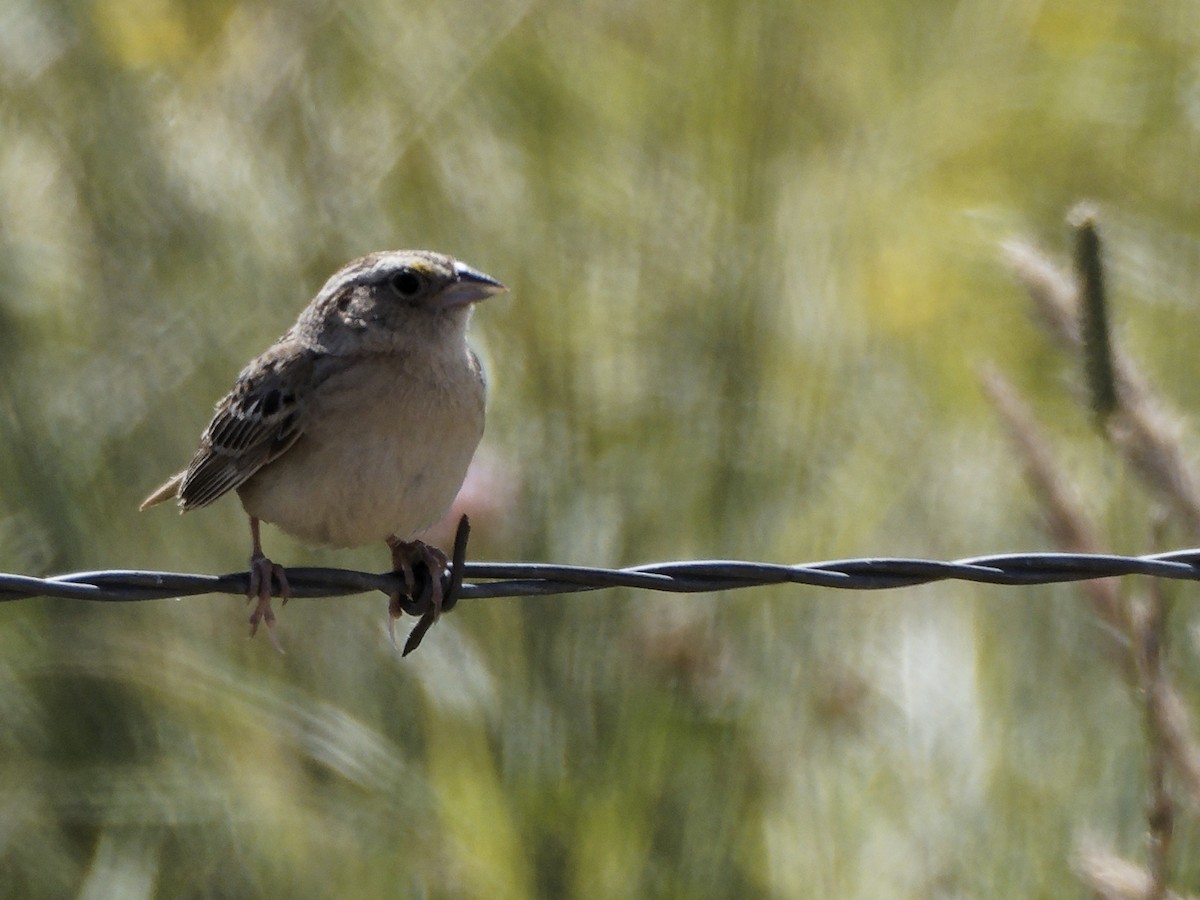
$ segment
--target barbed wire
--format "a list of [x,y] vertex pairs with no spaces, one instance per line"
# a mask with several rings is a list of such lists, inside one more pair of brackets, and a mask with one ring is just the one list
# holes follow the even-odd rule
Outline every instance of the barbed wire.
[[[463,581],[457,595],[462,600],[565,594],[620,588],[680,593],[702,593],[784,584],[855,590],[893,589],[950,580],[1009,586],[1029,586],[1133,575],[1200,582],[1200,548],[1138,556],[1044,552],[1000,554],[945,561],[896,557],[855,558],[789,565],[733,560],[699,560],[652,563],[617,569],[555,564],[502,562],[468,562],[461,567]],[[0,602],[46,597],[105,602],[125,602],[219,594],[246,594],[250,584],[248,572],[212,575],[136,570],[108,570],[39,577],[0,573]],[[297,567],[286,570],[292,598],[331,598],[376,591],[388,594],[405,589],[403,577],[391,572],[376,574],[346,569]]]

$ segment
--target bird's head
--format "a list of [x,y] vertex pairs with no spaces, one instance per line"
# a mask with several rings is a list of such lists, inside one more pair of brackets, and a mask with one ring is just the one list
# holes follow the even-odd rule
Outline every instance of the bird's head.
[[471,309],[478,302],[507,289],[500,281],[446,255],[424,250],[403,250],[372,253],[348,263],[327,281],[302,319],[312,315],[329,341],[341,344],[346,342],[391,344],[433,340],[450,332],[464,333]]

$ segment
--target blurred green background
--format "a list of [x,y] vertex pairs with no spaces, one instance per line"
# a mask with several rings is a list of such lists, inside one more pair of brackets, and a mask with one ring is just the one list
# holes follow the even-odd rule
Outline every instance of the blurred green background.
[[[993,361],[1035,403],[1115,552],[1149,552],[1200,538],[1151,526],[1154,508],[1072,399],[1077,376],[1039,331],[997,248],[1017,234],[1066,252],[1065,210],[1085,196],[1101,203],[1119,338],[1181,409],[1199,407],[1200,6],[1192,2],[742,2],[234,2],[0,0],[0,570],[30,575],[115,567],[226,573],[244,567],[250,542],[235,499],[183,519],[136,503],[189,457],[215,401],[342,262],[375,248],[426,247],[451,253],[507,282],[513,292],[478,309],[473,327],[493,384],[482,469],[472,481],[473,557],[611,565],[708,556],[796,562],[893,553],[938,558],[1050,547],[1032,494],[974,375]],[[1101,651],[1101,631],[1074,588],[994,588],[957,584],[866,595],[798,587],[685,597],[624,592],[462,604],[405,660],[387,642],[383,596],[291,603],[279,616],[286,656],[245,635],[246,606],[233,596],[103,607],[40,599],[0,605],[0,895],[34,897],[892,897],[1083,896],[1071,860],[1086,840],[1138,859],[1144,832],[1145,759],[1140,713]],[[383,570],[386,550],[312,551],[267,528],[266,551],[279,562]],[[1175,886],[1200,891],[1199,834],[1188,819],[1177,823]],[[1200,683],[1188,602],[1172,620],[1184,688]]]

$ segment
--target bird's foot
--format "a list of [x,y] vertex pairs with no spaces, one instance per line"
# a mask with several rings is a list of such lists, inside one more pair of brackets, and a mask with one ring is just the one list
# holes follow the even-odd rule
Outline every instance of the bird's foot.
[[274,630],[275,617],[271,604],[273,578],[279,582],[281,605],[287,604],[290,594],[286,573],[283,567],[274,563],[259,551],[250,557],[249,584],[247,595],[247,602],[258,600],[249,620],[251,637],[255,636],[260,622],[265,624],[268,635],[276,650],[283,652]]
[[[404,578],[405,592],[396,591],[391,594],[393,602],[389,610],[394,617],[398,617],[406,611],[415,612],[414,607],[420,607],[423,612],[426,605],[440,611],[443,593],[442,582],[448,568],[448,558],[441,550],[419,541],[404,542],[391,537],[387,542],[392,554],[393,571]],[[407,603],[402,602],[401,597],[407,598]]]
[[390,594],[389,611],[389,633],[394,641],[394,622],[406,612],[424,617],[432,617],[430,624],[440,616],[444,600],[443,580],[447,570],[448,559],[442,551],[420,541],[404,542],[393,538],[386,541],[392,554],[393,571],[404,578],[405,591],[396,590]]
[[407,655],[417,648],[425,634],[441,615],[455,605],[461,585],[469,523],[465,514],[460,521],[454,547],[454,564],[448,588],[444,587],[449,562],[445,553],[420,541],[405,542],[391,537],[387,542],[392,553],[393,571],[404,578],[405,592],[397,590],[390,593],[388,628],[389,636],[395,646],[395,621],[406,613],[421,617],[406,642],[402,655]]

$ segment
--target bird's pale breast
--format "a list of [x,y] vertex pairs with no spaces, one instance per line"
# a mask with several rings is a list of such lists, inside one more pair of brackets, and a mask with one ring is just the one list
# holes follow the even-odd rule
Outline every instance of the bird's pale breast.
[[372,356],[359,359],[332,376],[315,391],[302,437],[288,450],[237,489],[247,512],[308,542],[343,547],[364,545],[394,535],[405,539],[435,523],[454,501],[483,432],[485,388],[477,363],[465,348],[458,357],[437,361],[436,369],[399,356]]

